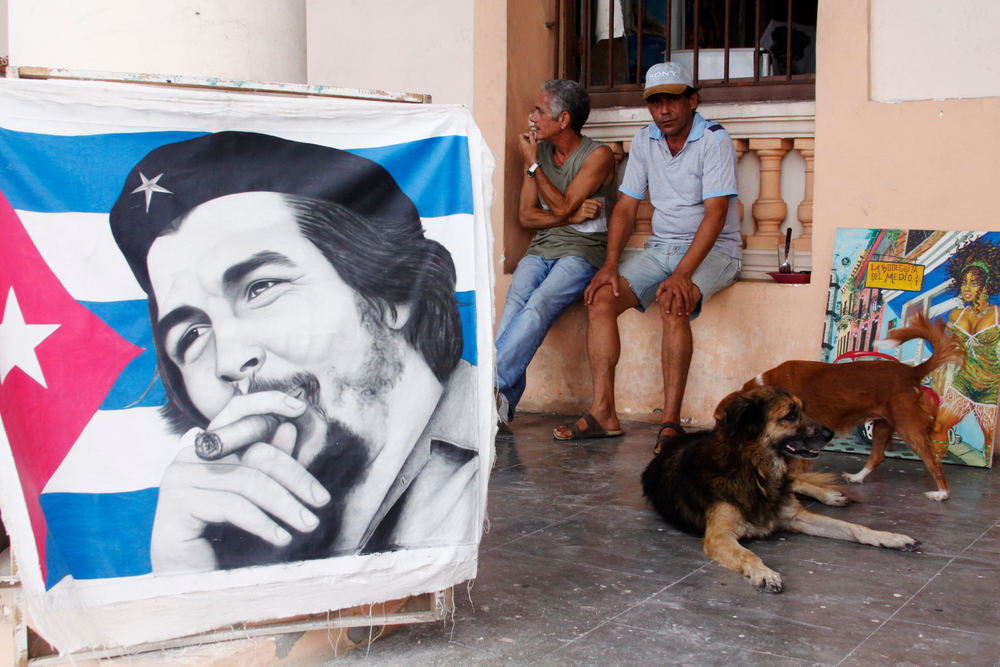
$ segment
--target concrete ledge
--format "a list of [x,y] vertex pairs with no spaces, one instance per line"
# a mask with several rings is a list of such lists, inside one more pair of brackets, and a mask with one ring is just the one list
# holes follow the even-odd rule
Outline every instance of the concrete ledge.
[[[692,326],[695,338],[694,353],[681,417],[696,426],[712,426],[714,409],[720,399],[753,376],[788,359],[819,359],[828,286],[823,281],[802,285],[780,285],[768,279],[738,282],[713,297]],[[528,368],[527,387],[519,409],[541,412],[580,413],[589,407],[593,394],[586,349],[587,313],[581,301],[556,323]],[[622,341],[622,354],[616,372],[616,408],[621,418],[657,422],[662,405],[662,375],[660,357],[662,333],[659,313],[652,309],[643,314],[632,310],[618,318]]]

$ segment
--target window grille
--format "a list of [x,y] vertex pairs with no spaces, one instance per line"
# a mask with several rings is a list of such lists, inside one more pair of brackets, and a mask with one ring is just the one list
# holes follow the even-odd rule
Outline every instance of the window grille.
[[560,77],[580,81],[591,94],[593,107],[642,105],[641,94],[646,72],[653,63],[671,60],[685,64],[693,74],[702,102],[814,99],[817,0],[561,0]]

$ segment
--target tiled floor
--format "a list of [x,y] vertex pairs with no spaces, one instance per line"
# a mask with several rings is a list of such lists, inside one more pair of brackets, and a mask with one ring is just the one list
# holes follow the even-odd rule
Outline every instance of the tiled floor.
[[[641,498],[638,477],[651,458],[655,426],[626,422],[626,437],[573,444],[552,441],[551,430],[565,418],[549,414],[526,414],[513,422],[513,436],[499,436],[489,499],[490,532],[483,537],[478,576],[471,590],[456,589],[457,610],[452,622],[410,626],[328,663],[405,666],[453,665],[841,665],[845,667],[883,665],[1000,665],[1000,471],[946,465],[952,498],[941,504],[926,499],[922,493],[935,487],[921,462],[889,459],[861,486],[851,486],[860,501],[844,509],[810,505],[815,511],[874,527],[909,534],[924,543],[917,553],[904,553],[801,535],[780,535],[748,545],[784,578],[784,594],[759,594],[744,578],[715,564],[702,554],[700,542],[667,526]],[[825,452],[816,469],[851,473],[863,467],[862,456]]]

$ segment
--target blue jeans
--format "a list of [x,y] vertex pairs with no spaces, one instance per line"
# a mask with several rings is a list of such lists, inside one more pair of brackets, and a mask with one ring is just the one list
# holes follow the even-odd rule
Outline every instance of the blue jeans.
[[578,300],[598,269],[579,256],[568,256],[551,261],[535,255],[526,255],[515,270],[497,332],[496,344],[497,356],[497,388],[506,398],[510,407],[509,419],[513,419],[515,408],[524,391],[526,382],[525,370],[554,322]]

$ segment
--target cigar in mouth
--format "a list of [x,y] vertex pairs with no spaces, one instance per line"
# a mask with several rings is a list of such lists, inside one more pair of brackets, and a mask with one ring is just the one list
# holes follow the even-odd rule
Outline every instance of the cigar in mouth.
[[258,442],[269,442],[282,421],[276,415],[267,414],[263,415],[251,415],[214,430],[205,430],[197,436],[195,442],[195,449],[198,457],[207,461],[213,461],[243,449]]
[[[205,430],[195,438],[195,448],[197,456],[205,461],[214,461],[258,442],[269,442],[273,437],[279,425],[284,422],[286,418],[271,414],[261,414],[248,416],[214,430]],[[302,401],[306,400],[306,389],[300,385],[287,392],[287,395]]]

